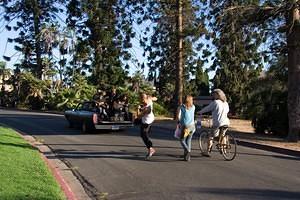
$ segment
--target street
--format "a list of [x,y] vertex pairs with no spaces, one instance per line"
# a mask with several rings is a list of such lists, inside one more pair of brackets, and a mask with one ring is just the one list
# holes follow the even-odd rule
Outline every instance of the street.
[[300,158],[239,146],[237,157],[231,162],[225,161],[221,155],[215,152],[211,158],[202,157],[197,146],[197,142],[194,136],[191,162],[186,162],[180,157],[183,153],[180,143],[172,136],[174,131],[153,127],[151,135],[157,152],[149,162],[144,160],[146,150],[139,135],[139,129],[136,127],[122,131],[82,134],[80,130],[68,128],[68,124],[63,115],[7,110],[0,110],[0,123],[7,125],[23,133],[31,135],[49,146],[57,155],[61,159],[71,167],[79,177],[88,193],[95,199],[101,197],[109,199],[124,199],[137,200],[142,199],[147,200],[190,199],[205,200],[210,199],[217,200],[241,199],[245,200],[260,199],[286,199],[293,200],[300,199]]

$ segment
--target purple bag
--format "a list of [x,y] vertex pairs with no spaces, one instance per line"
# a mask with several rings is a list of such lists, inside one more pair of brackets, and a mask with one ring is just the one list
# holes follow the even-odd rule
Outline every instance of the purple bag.
[[178,124],[174,133],[174,137],[178,139],[182,138],[181,137],[181,130]]

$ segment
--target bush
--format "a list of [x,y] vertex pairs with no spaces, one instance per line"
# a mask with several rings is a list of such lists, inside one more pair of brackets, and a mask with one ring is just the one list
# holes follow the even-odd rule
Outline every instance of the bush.
[[251,97],[247,106],[246,112],[252,119],[252,123],[257,133],[264,133],[273,134],[285,137],[288,133],[288,119],[287,98],[288,94],[287,85],[287,70],[283,59],[282,63],[279,62],[274,65],[266,72],[264,76],[257,80],[252,87]]
[[273,94],[273,97],[271,102],[266,101],[264,103],[261,111],[256,113],[252,119],[252,123],[257,133],[264,133],[273,134],[284,137],[287,136],[288,132],[288,119],[287,104],[286,99],[287,93],[285,92],[278,91],[278,94],[276,95]]
[[166,109],[165,106],[163,106],[156,102],[154,102],[153,107],[155,116],[156,115],[167,116],[171,116],[171,112],[170,114],[169,110]]

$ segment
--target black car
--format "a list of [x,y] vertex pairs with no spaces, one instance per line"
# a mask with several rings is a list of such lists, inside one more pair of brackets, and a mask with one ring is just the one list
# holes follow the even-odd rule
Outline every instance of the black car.
[[99,103],[96,101],[85,101],[77,105],[75,109],[65,111],[65,116],[69,123],[70,127],[81,127],[83,133],[93,130],[105,129],[108,130],[117,130],[122,129],[133,126],[132,114],[128,112],[128,107],[127,109],[122,106],[118,106],[117,109],[109,109],[103,105],[99,106]]

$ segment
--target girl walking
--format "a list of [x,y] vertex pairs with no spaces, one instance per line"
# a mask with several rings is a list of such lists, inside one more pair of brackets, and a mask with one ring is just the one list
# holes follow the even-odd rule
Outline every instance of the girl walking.
[[181,131],[181,137],[180,142],[184,150],[184,160],[186,161],[190,161],[191,145],[192,138],[195,131],[195,120],[194,122],[195,107],[193,104],[193,97],[189,95],[185,97],[184,102],[179,108],[177,113],[178,113],[177,117],[178,121]]

